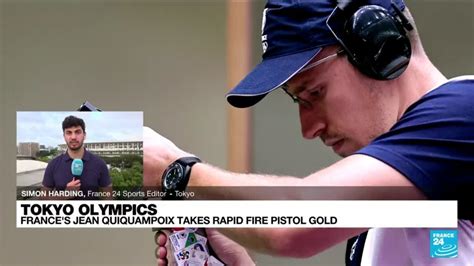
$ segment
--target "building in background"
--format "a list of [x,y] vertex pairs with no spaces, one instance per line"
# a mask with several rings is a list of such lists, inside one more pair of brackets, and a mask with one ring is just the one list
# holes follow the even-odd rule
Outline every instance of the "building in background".
[[49,152],[53,149],[50,147],[46,147],[46,145],[40,145],[40,152]]
[[40,150],[40,146],[39,143],[33,142],[20,142],[18,146],[18,153],[17,157],[30,158],[36,158],[37,154]]
[[[124,155],[143,155],[143,141],[116,141],[114,142],[101,142],[85,143],[85,148],[89,151],[99,156],[108,156],[110,157]],[[59,152],[65,152],[67,148],[67,144],[59,144]]]

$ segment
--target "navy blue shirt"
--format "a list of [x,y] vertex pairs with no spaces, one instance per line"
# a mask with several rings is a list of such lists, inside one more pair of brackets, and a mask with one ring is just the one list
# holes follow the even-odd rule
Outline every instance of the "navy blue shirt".
[[474,76],[469,79],[452,80],[431,91],[409,107],[399,121],[386,133],[377,138],[371,143],[357,152],[370,156],[382,161],[397,170],[408,179],[430,199],[437,200],[458,200],[458,215],[460,219],[474,220],[474,208],[470,203],[474,198]]
[[[111,183],[111,179],[109,175],[109,172],[105,163],[102,159],[84,149],[84,154],[82,159],[83,163],[83,171],[80,177],[81,184],[81,188],[84,192],[88,190],[97,191],[99,187],[108,187]],[[73,160],[66,152],[51,160],[48,164],[44,176],[42,184],[46,187],[51,188],[55,188],[59,190],[64,190],[68,182],[72,181],[73,177],[71,170],[71,165]]]
[[[356,153],[373,157],[389,165],[401,173],[408,179],[430,199],[435,200],[458,200],[458,218],[474,221],[474,208],[471,203],[474,197],[474,76],[452,80],[442,85],[423,96],[420,100],[410,106],[398,122],[386,133],[377,138],[370,144]],[[346,249],[346,266],[360,265],[364,248],[367,231],[358,236],[350,239],[349,238]]]

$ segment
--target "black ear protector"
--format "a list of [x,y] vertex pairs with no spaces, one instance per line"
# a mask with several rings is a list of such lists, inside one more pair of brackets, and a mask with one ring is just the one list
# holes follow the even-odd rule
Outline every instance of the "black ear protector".
[[345,1],[343,5],[340,4],[336,9],[340,9],[339,19],[342,19],[343,23],[340,37],[335,34],[329,23],[331,18],[328,19],[328,25],[336,36],[342,46],[347,53],[349,61],[363,73],[370,77],[380,80],[389,80],[399,77],[405,70],[408,66],[412,52],[410,41],[407,35],[407,31],[411,31],[413,27],[402,13],[400,9],[392,2],[391,4],[395,11],[396,17],[383,7],[375,5],[370,5],[356,6],[355,2],[360,3],[364,1]]

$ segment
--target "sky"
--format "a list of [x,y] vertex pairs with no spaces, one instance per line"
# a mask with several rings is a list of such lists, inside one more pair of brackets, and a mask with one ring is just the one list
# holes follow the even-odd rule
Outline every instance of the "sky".
[[66,116],[72,115],[83,119],[85,123],[86,135],[85,143],[92,142],[115,141],[142,141],[143,137],[143,112],[47,112],[39,111],[37,112],[17,112],[17,145],[21,142],[37,142],[48,147],[56,147],[60,144],[65,144],[62,129],[62,122]]

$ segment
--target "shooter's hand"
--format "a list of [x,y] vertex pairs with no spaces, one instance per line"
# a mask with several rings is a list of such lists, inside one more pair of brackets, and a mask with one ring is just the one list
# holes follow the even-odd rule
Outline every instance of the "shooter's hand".
[[[226,265],[235,266],[250,266],[255,264],[247,252],[245,248],[235,242],[222,234],[215,229],[206,229],[206,232],[209,244],[217,255],[218,259]],[[172,254],[173,251],[168,240],[169,231],[160,231],[155,234],[155,241],[157,244],[158,266],[169,265],[176,265]]]
[[206,228],[206,232],[209,243],[212,248],[220,260],[227,265],[244,266],[248,266],[255,265],[254,261],[251,258],[245,248],[218,231],[219,230]]
[[168,237],[171,233],[169,230],[161,230],[155,233],[155,242],[157,245],[155,252],[156,252],[157,264],[158,266],[175,265],[176,265],[176,263],[174,259],[173,252],[169,241],[167,241]]
[[143,185],[146,187],[155,187],[161,185],[161,178],[164,171],[172,162],[182,157],[193,156],[190,154],[180,149],[173,143],[150,128],[144,127],[143,131],[144,147],[144,170]]

